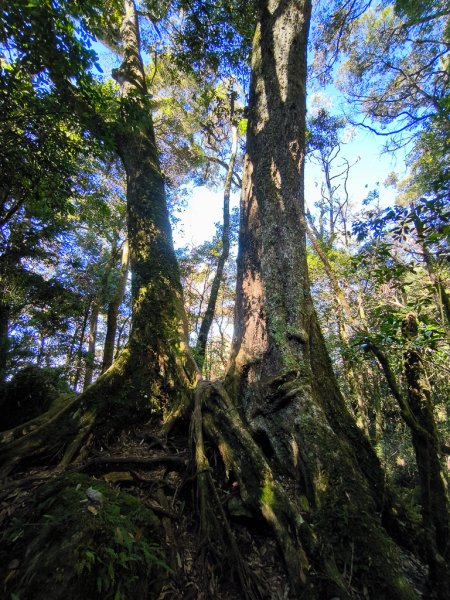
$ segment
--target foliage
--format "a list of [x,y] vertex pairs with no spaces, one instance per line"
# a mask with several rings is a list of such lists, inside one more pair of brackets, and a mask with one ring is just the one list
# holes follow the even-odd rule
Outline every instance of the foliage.
[[1,402],[0,411],[1,417],[0,430],[9,429],[34,418],[48,410],[54,401],[62,395],[67,395],[70,391],[66,382],[63,377],[62,368],[40,368],[34,365],[30,365],[17,372],[11,380],[3,385],[1,392]]
[[184,12],[184,27],[178,36],[177,61],[184,68],[190,69],[204,75],[208,68],[214,72],[222,75],[237,74],[240,79],[247,74],[246,65],[249,61],[251,44],[256,23],[256,7],[255,3],[238,0],[222,0],[213,4],[199,0],[195,2],[188,2],[180,0],[176,3]]
[[[131,597],[139,599],[155,597],[158,589],[157,580],[160,573],[167,570],[160,545],[155,541],[159,535],[154,514],[134,497],[110,487],[102,481],[97,481],[82,475],[73,475],[40,487],[34,498],[28,497],[21,513],[16,515],[2,534],[2,563],[6,566],[12,559],[11,548],[14,547],[14,558],[19,562],[18,567],[9,574],[7,585],[9,592],[20,598],[46,598],[50,587],[54,598],[70,597],[75,599],[101,597],[106,599],[123,600]],[[101,499],[97,502],[88,501],[89,489]]]

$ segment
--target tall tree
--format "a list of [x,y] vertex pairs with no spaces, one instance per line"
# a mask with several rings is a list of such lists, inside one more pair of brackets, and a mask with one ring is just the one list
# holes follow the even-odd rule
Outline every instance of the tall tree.
[[119,278],[116,289],[112,298],[108,304],[107,313],[107,325],[103,353],[102,372],[106,371],[113,363],[118,316],[119,308],[124,297],[129,268],[129,250],[128,241],[126,238],[123,243],[122,250]]
[[[302,226],[305,142],[306,48],[310,9],[309,2],[282,1],[262,2],[258,5],[259,22],[254,40],[247,147],[244,174],[239,245],[235,333],[232,355],[232,368],[228,376],[228,387],[243,401],[241,406],[256,437],[263,440],[266,457],[272,459],[283,474],[291,477],[312,508],[314,523],[332,520],[333,507],[339,506],[345,517],[337,520],[345,524],[346,533],[337,529],[327,542],[336,544],[334,555],[348,561],[351,545],[359,556],[380,566],[376,570],[380,577],[363,584],[377,587],[393,597],[407,596],[395,576],[395,566],[388,561],[382,568],[385,557],[384,534],[378,523],[377,511],[382,510],[384,488],[380,466],[368,443],[353,423],[346,409],[335,380],[312,305],[306,263],[305,232]],[[290,536],[287,542],[281,534],[281,544],[293,585],[299,586],[308,561]],[[262,506],[263,513],[270,509],[273,527],[282,529],[283,517],[274,490],[270,507]],[[358,518],[364,505],[366,524],[359,531]],[[360,459],[347,451],[352,446]]]
[[[82,529],[64,539],[75,544],[76,566],[71,575],[61,577],[67,587],[73,582],[73,597],[83,597],[83,572],[91,579],[97,568],[103,576],[93,582],[109,596],[123,597],[123,586],[136,598],[156,596],[160,591],[148,562],[162,566],[146,540],[154,521],[157,539],[167,539],[166,556],[182,595],[187,589],[180,548],[191,567],[207,573],[230,572],[236,575],[229,596],[255,599],[271,596],[252,568],[253,545],[233,524],[233,518],[264,525],[262,536],[275,539],[268,552],[277,573],[281,572],[279,553],[284,561],[285,596],[310,598],[339,597],[415,598],[415,593],[403,575],[403,561],[395,542],[407,544],[377,457],[349,414],[337,385],[312,304],[307,270],[303,198],[305,143],[306,52],[311,5],[309,0],[259,0],[249,8],[255,9],[257,24],[253,42],[248,134],[240,224],[236,324],[230,368],[224,383],[201,381],[192,394],[197,372],[188,352],[183,302],[153,128],[147,83],[141,56],[138,16],[134,0],[124,0],[120,20],[121,66],[114,74],[121,87],[120,115],[113,120],[113,138],[126,170],[133,318],[129,343],[109,370],[83,394],[30,423],[2,434],[5,473],[52,455],[59,462],[55,480],[38,499],[33,518],[48,518],[48,507],[64,523],[64,512],[74,499]],[[124,463],[159,469],[154,478],[158,503],[146,512],[125,494],[102,487],[107,503],[96,489],[100,482],[87,486],[88,511],[80,509],[79,489],[88,481],[64,478],[64,469],[85,471]],[[38,597],[48,592],[47,574],[36,573],[36,561],[24,561],[16,587],[23,595],[38,588]],[[175,536],[166,490],[173,489],[173,479],[160,465],[184,471],[172,499],[189,521],[182,536]],[[246,5],[194,4],[217,32],[218,16],[235,11],[238,22]],[[191,447],[187,474],[184,454],[153,453],[155,446],[169,451],[163,435],[171,434],[174,447]],[[123,574],[123,563],[140,566],[135,578],[117,581],[115,567]],[[112,547],[90,549],[104,526]],[[105,455],[103,441],[114,438],[121,455]],[[137,443],[130,426],[142,423],[143,417],[151,418]],[[28,557],[49,529],[43,528],[28,545]],[[171,407],[170,419],[161,428],[160,413],[165,406]],[[146,481],[139,472],[125,474],[127,482]],[[202,586],[209,594],[216,578],[211,576]],[[6,554],[18,539],[9,532]],[[96,441],[99,454],[85,460]],[[123,456],[132,440],[136,454]],[[117,471],[108,474],[110,481],[125,476]],[[193,536],[198,558],[192,562]],[[152,414],[152,402],[160,407],[157,415]],[[158,574],[163,580],[170,576],[160,568]],[[80,107],[75,89],[74,105]]]
[[[120,99],[119,112],[114,123],[105,122],[83,95],[78,95],[69,82],[57,80],[58,85],[67,84],[67,101],[86,118],[88,126],[98,135],[109,135],[123,163],[127,179],[127,213],[132,279],[132,325],[128,344],[114,365],[81,400],[92,408],[80,426],[76,441],[69,446],[62,464],[67,464],[77,454],[99,415],[102,421],[107,413],[122,426],[124,414],[129,418],[142,412],[150,415],[155,405],[160,407],[175,406],[186,399],[197,372],[195,364],[188,351],[186,320],[178,266],[174,251],[163,177],[161,173],[152,120],[148,89],[141,54],[138,14],[133,0],[124,0],[112,14],[104,29],[100,29],[104,37],[118,41],[123,59],[120,68],[113,73],[120,86]],[[40,430],[38,436],[24,437],[22,448],[38,448],[45,438]],[[131,388],[136,410],[131,409],[122,400]],[[16,446],[16,462],[22,445],[18,439]]]

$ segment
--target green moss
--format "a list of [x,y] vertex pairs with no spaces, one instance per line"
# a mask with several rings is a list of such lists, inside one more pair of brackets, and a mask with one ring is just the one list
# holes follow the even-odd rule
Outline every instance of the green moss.
[[[168,569],[164,562],[161,547],[154,541],[158,539],[158,521],[152,512],[144,507],[139,500],[120,491],[112,489],[106,484],[82,475],[75,475],[42,487],[36,497],[28,500],[21,514],[16,516],[2,534],[1,540],[0,563],[7,566],[14,559],[18,564],[17,568],[9,570],[6,588],[8,593],[24,600],[28,598],[35,600],[70,598],[74,600],[85,598],[96,598],[120,600],[125,598],[148,599],[156,597],[160,586],[156,583]],[[101,503],[89,504],[86,492],[90,487],[101,495]]]
[[266,506],[269,508],[273,509],[275,502],[275,496],[273,482],[270,478],[265,478],[263,486],[261,492],[261,505]]
[[418,597],[401,574],[400,561],[397,549],[381,527],[370,507],[365,502],[365,492],[355,481],[351,488],[344,472],[337,467],[335,475],[330,478],[329,485],[321,496],[318,510],[315,514],[315,528],[324,544],[324,557],[327,574],[339,588],[345,587],[349,590],[356,585],[360,589],[367,589],[369,597],[375,597],[379,600],[411,600]]

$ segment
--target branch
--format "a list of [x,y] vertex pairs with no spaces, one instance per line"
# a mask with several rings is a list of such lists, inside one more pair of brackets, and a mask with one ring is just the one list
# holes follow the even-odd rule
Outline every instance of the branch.
[[384,374],[390,390],[392,394],[397,401],[400,409],[401,416],[410,429],[416,434],[424,439],[430,439],[430,434],[419,423],[411,412],[409,404],[407,400],[403,395],[399,387],[395,376],[392,370],[388,359],[380,347],[367,337],[366,342],[367,350],[372,352],[378,361]]
[[414,117],[408,113],[403,112],[398,115],[398,117],[405,115],[415,119],[415,122],[411,122],[400,128],[399,129],[387,132],[382,132],[368,125],[363,122],[356,122],[349,120],[350,124],[356,126],[360,126],[380,136],[385,136],[385,137],[397,134],[402,132],[412,127],[418,123],[425,120],[430,118],[433,114],[426,114],[421,117]]
[[[224,161],[216,157],[214,157],[206,156],[207,160],[214,163],[218,164],[223,167],[227,172],[228,170],[228,164]],[[240,176],[235,173],[233,173],[233,182],[237,187],[241,188],[242,186],[242,180]]]
[[0,227],[3,227],[14,215],[21,207],[24,203],[25,201],[24,197],[13,204],[7,212],[5,216],[0,219]]

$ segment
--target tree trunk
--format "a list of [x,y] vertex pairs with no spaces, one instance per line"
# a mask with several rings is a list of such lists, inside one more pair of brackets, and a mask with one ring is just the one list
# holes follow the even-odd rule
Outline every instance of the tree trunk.
[[2,301],[0,301],[0,383],[4,382],[6,376],[9,347],[9,306]]
[[110,256],[105,266],[105,269],[102,275],[99,289],[95,299],[92,301],[88,340],[88,349],[86,359],[85,376],[83,386],[83,392],[91,385],[95,366],[95,358],[98,324],[98,320],[100,309],[104,302],[107,291],[108,281],[116,259],[117,247],[117,234],[111,245]]
[[102,369],[102,373],[106,371],[113,363],[114,355],[115,341],[117,326],[118,312],[124,296],[128,274],[129,262],[129,249],[128,240],[125,240],[122,249],[121,266],[119,280],[115,293],[108,306],[107,317],[107,327],[104,346]]
[[195,357],[200,370],[203,368],[209,332],[214,318],[217,300],[221,283],[223,279],[223,273],[226,262],[228,260],[230,247],[230,196],[233,173],[237,153],[238,141],[238,131],[236,125],[232,125],[232,143],[231,154],[224,186],[223,201],[223,219],[222,242],[222,251],[218,261],[217,268],[213,280],[207,308],[201,324],[195,351]]
[[83,386],[83,390],[86,390],[89,385],[91,385],[94,371],[95,361],[95,352],[97,337],[98,319],[100,306],[97,298],[92,304],[89,325],[88,342],[88,346],[86,360],[85,373]]
[[78,346],[76,354],[76,369],[73,375],[72,388],[77,392],[78,382],[79,382],[82,370],[82,361],[83,347],[87,324],[88,324],[89,316],[92,304],[92,297],[88,297],[88,302],[85,309],[83,319],[80,330]]
[[[138,20],[135,4],[132,0],[125,0],[121,31],[123,62],[115,76],[121,82],[123,129],[116,137],[117,150],[124,164],[127,180],[127,212],[132,280],[132,325],[127,347],[119,358],[121,375],[136,389],[135,395],[147,405],[152,398],[161,403],[178,404],[186,394],[186,389],[190,387],[196,368],[188,351],[187,322],[184,307],[179,269],[174,250],[163,178],[161,173],[152,120],[144,69],[140,53],[140,44]],[[137,122],[130,128],[129,118]]]
[[404,365],[408,391],[408,402],[412,418],[416,421],[419,427],[412,429],[412,438],[419,473],[423,524],[425,531],[425,539],[427,555],[431,578],[440,600],[444,600],[450,598],[450,576],[448,570],[448,563],[450,556],[450,526],[446,479],[440,460],[440,443],[434,420],[430,386],[424,369],[421,349],[415,347],[414,340],[418,332],[418,322],[415,313],[409,313],[403,321],[402,327],[406,348],[404,352]]
[[305,231],[303,224],[305,133],[306,46],[310,11],[310,1],[271,0],[259,2],[259,22],[254,40],[247,144],[241,204],[235,325],[231,366],[225,383],[233,398],[239,399],[236,408],[244,417],[273,469],[274,475],[260,474],[260,509],[273,529],[282,550],[294,594],[304,593],[308,571],[317,556],[298,529],[290,520],[272,482],[279,476],[295,489],[294,504],[310,508],[301,515],[321,538],[320,568],[334,585],[332,596],[350,592],[332,573],[341,572],[352,562],[353,553],[364,563],[372,565],[370,577],[362,571],[351,582],[375,597],[406,598],[413,594],[396,571],[394,546],[379,523],[379,515],[387,516],[384,478],[378,461],[368,441],[358,429],[347,411],[335,379],[313,308],[307,273]]

